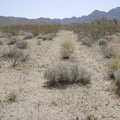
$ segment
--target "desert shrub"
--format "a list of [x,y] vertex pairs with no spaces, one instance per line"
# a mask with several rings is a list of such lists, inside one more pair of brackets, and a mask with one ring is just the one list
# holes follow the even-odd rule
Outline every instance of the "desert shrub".
[[91,79],[90,75],[86,69],[82,67],[77,67],[79,66],[75,64],[76,65],[72,65],[70,68],[70,71],[73,84],[74,83],[80,82],[81,83],[84,85],[91,83]]
[[116,53],[113,46],[108,46],[102,49],[104,56],[104,57],[109,58],[115,58],[116,57]]
[[57,87],[62,85],[66,85],[76,83],[80,83],[84,85],[89,84],[91,82],[91,78],[89,74],[85,69],[77,67],[79,66],[77,65],[70,65],[70,66],[66,64],[61,63],[59,64],[55,64],[47,69],[44,74],[44,78],[48,80],[48,86],[54,87],[57,86]]
[[64,59],[69,59],[70,57],[74,52],[75,46],[71,41],[67,40],[66,40],[62,42],[61,45],[60,51],[61,53],[61,57]]
[[41,39],[46,40],[51,40],[57,35],[54,33],[50,33],[41,37],[43,38]]
[[117,59],[113,59],[108,62],[108,66],[110,70],[111,69],[115,71],[116,70],[120,68],[120,63],[119,59],[115,58]]
[[115,58],[113,59],[112,59],[109,61],[107,65],[109,69],[108,70],[108,77],[111,79],[115,79],[114,72],[120,68],[120,63],[119,59]]
[[25,49],[27,46],[27,42],[25,41],[20,40],[17,42],[16,43],[17,48],[21,49]]
[[85,46],[91,47],[93,43],[93,39],[91,38],[86,37],[81,40],[82,45],[87,45]]
[[68,80],[70,83],[70,74],[68,69],[69,69],[67,66],[60,63],[61,64],[56,64],[50,67],[45,71],[44,78],[48,80],[49,87],[50,86],[55,86],[59,83],[63,84],[68,83]]
[[107,44],[105,39],[99,39],[98,44],[101,46],[106,46]]
[[17,98],[17,93],[16,95],[15,91],[11,91],[7,96],[7,101],[10,102],[15,102]]
[[32,39],[33,38],[33,34],[31,33],[27,33],[23,39]]
[[27,60],[29,55],[28,54],[24,54],[24,53],[15,48],[8,48],[10,49],[5,49],[3,52],[2,58],[3,57],[7,59],[11,59],[10,60],[13,68],[14,67],[18,64],[18,61],[26,61]]
[[13,37],[8,41],[7,45],[8,44],[9,45],[13,45],[14,44],[18,41],[17,38]]
[[43,40],[38,39],[37,41],[37,45],[41,45],[42,41]]

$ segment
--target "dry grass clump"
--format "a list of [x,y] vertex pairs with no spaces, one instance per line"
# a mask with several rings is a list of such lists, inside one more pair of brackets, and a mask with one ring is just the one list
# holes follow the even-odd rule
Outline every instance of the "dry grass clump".
[[47,83],[48,86],[53,87],[60,87],[58,86],[62,87],[62,86],[71,84],[76,83],[80,83],[84,85],[91,83],[91,78],[89,74],[85,69],[81,67],[80,69],[78,66],[79,65],[71,65],[60,63],[59,64],[55,64],[47,69],[44,74],[44,78],[48,80]]
[[27,42],[22,40],[20,40],[17,42],[16,43],[17,48],[21,49],[25,49],[27,46]]
[[25,54],[17,49],[18,48],[8,48],[10,49],[5,49],[3,52],[2,58],[3,57],[7,59],[11,59],[10,60],[13,68],[14,67],[18,64],[18,62],[22,61],[20,62],[24,62],[28,60],[28,58],[29,54]]
[[16,101],[17,99],[17,95],[15,91],[11,91],[7,96],[8,97],[6,97],[8,102],[12,102],[11,103]]
[[102,50],[105,58],[115,58],[116,57],[116,53],[114,47],[109,45],[110,46],[107,46],[104,48]]
[[13,37],[8,41],[7,45],[12,45],[16,43],[18,41],[17,38]]
[[86,37],[81,40],[82,45],[87,45],[85,46],[91,47],[93,43],[93,39],[91,38]]
[[64,59],[69,59],[70,57],[74,52],[75,47],[74,43],[68,40],[66,40],[62,42],[61,45],[60,51],[61,53],[61,57]]

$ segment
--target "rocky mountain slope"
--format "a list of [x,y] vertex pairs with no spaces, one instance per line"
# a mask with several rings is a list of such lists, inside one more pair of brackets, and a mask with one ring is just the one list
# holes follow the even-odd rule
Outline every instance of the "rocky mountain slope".
[[77,17],[67,18],[61,19],[57,19],[43,18],[31,19],[16,17],[8,17],[0,16],[0,25],[4,25],[17,24],[35,24],[50,23],[59,23],[63,24],[76,23],[88,22],[92,21],[96,19],[101,19],[99,18],[105,17],[109,19],[115,19],[120,20],[120,7],[119,7],[112,9],[107,12],[96,10],[92,12],[92,13],[87,16]]

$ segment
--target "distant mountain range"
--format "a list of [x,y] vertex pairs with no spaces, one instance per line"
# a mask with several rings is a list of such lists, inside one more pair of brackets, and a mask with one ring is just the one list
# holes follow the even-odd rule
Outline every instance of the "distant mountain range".
[[0,26],[3,25],[11,25],[15,24],[13,25],[19,24],[23,25],[24,24],[36,24],[51,23],[57,23],[66,24],[75,23],[90,22],[94,20],[99,19],[103,17],[107,18],[108,19],[115,19],[120,20],[120,7],[119,7],[112,9],[107,12],[96,10],[92,12],[92,13],[87,16],[77,17],[68,18],[60,19],[56,19],[44,18],[30,19],[18,17],[8,17],[0,16]]

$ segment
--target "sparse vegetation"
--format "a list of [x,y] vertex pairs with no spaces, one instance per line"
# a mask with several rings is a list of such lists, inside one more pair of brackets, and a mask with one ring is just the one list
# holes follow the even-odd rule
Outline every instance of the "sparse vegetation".
[[66,85],[76,83],[80,83],[84,85],[91,83],[91,78],[89,74],[85,69],[81,68],[80,68],[76,65],[72,65],[70,66],[66,64],[60,63],[61,64],[56,64],[51,67],[50,67],[45,71],[44,78],[48,80],[48,86],[54,87],[57,86],[57,88],[60,84],[60,86],[62,85]]
[[25,40],[26,39],[29,39],[34,36],[40,35],[39,34],[39,33],[46,34],[53,33],[57,33],[58,31],[61,27],[61,25],[59,24],[44,24],[40,25],[16,25],[6,26],[0,27],[0,30],[4,33],[6,33],[10,35],[11,36],[15,36],[19,35],[20,31],[24,31],[28,32],[32,34],[32,36],[31,35],[29,36],[30,35],[26,36]]
[[88,23],[90,22],[86,23],[77,23],[64,26],[69,30],[71,30],[78,34],[88,37],[91,36],[93,40],[97,40],[103,37],[104,36],[110,34],[108,35],[118,32],[120,32],[120,24],[118,24],[116,25],[114,21],[115,20],[108,20],[105,18],[101,18],[103,19],[92,21],[94,22]]
[[61,45],[60,52],[61,50],[61,57],[64,59],[69,59],[72,54],[74,53],[75,45],[73,44],[74,43],[68,40],[66,40],[62,42]]

